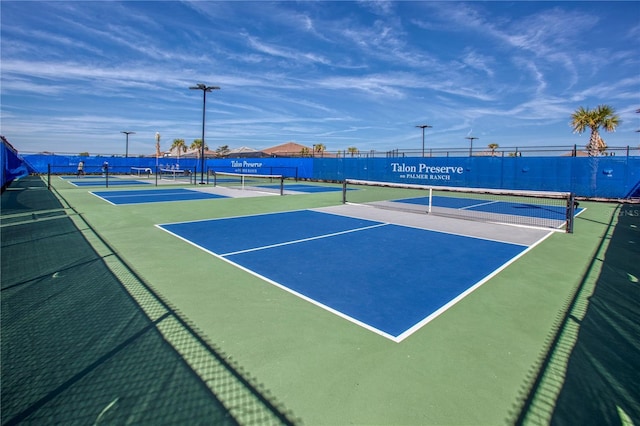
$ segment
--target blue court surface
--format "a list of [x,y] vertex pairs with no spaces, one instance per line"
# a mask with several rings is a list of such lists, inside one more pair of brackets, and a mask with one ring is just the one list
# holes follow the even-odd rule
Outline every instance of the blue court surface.
[[[535,204],[522,202],[497,201],[482,199],[464,198],[440,196],[432,196],[432,206],[437,207],[494,213],[501,214],[532,217],[544,219],[560,220],[564,220],[566,216],[566,206],[554,205]],[[429,197],[417,197],[413,198],[394,200],[397,202],[429,206]],[[575,215],[583,210],[580,208],[575,208]]]
[[325,309],[394,341],[400,342],[488,279],[527,250],[527,245],[507,243],[309,210],[156,225],[177,237],[250,272],[273,284]]
[[[284,189],[286,191],[291,191],[308,193],[331,192],[338,192],[343,190],[339,187],[331,187],[314,185],[298,184],[285,184]],[[281,187],[278,185],[259,185],[259,187],[274,189],[278,189]]]
[[90,192],[97,196],[114,205],[136,204],[196,200],[223,198],[229,198],[220,195],[198,191],[182,188],[174,188],[170,189],[134,190],[108,191]]
[[[80,187],[97,186],[107,187],[107,180],[103,177],[84,177],[82,178],[63,178],[73,185]],[[138,180],[128,179],[113,178],[109,178],[108,183],[109,186],[121,186],[144,185],[148,185],[152,182],[146,182]]]

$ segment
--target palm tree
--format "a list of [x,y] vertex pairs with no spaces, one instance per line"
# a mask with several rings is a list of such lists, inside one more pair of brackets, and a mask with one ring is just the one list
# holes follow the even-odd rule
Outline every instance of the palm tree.
[[324,144],[323,144],[317,144],[313,145],[315,152],[320,153],[322,157],[323,152],[327,149],[326,148]]
[[607,146],[598,131],[601,127],[608,132],[613,132],[622,120],[615,114],[615,110],[611,107],[607,105],[600,105],[593,109],[579,107],[572,115],[571,125],[574,131],[580,134],[584,132],[589,127],[591,131],[590,140],[586,147],[590,156],[596,156],[606,150]]
[[216,150],[216,155],[219,157],[223,157],[228,154],[230,150],[228,145],[222,145],[224,146],[219,146]]
[[495,150],[500,146],[496,143],[492,143],[488,144],[488,147],[491,151],[491,155],[494,156],[495,154]]
[[309,148],[305,147],[303,147],[300,152],[300,154],[302,157],[306,157],[310,155],[310,151]]
[[176,138],[175,140],[174,138],[172,145],[170,149],[172,152],[174,149],[174,147],[177,151],[177,155],[178,159],[177,162],[179,165],[179,160],[181,152],[185,153],[187,149],[184,139],[182,139]]
[[[199,138],[195,139],[194,140],[189,147],[189,149],[194,150],[196,151],[197,157],[199,160],[202,149],[202,140]],[[205,143],[204,149],[207,150],[209,149],[207,145]]]
[[348,147],[347,150],[351,155],[351,157],[354,157],[354,155],[359,153],[359,152],[358,148],[354,147]]

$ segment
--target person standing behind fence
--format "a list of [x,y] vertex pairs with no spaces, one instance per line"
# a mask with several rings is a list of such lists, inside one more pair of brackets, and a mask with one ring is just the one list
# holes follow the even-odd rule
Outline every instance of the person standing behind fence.
[[78,164],[77,169],[77,177],[81,176],[80,175],[84,176],[85,175],[84,166],[84,161],[80,161]]
[[105,161],[102,166],[103,177],[104,176],[106,176],[108,169],[109,165],[108,162]]

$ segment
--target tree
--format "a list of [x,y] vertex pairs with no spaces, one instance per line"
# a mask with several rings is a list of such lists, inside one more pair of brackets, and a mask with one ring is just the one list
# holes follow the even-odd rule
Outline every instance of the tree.
[[302,157],[306,157],[310,155],[310,152],[309,148],[305,147],[303,147],[300,152],[300,153]]
[[229,153],[229,149],[228,145],[224,145],[219,147],[216,149],[216,155],[220,157],[222,157],[228,154]]
[[353,156],[359,153],[359,152],[358,148],[354,147],[348,147],[347,150],[351,155],[351,157],[355,157]]
[[590,140],[586,147],[590,156],[596,156],[606,150],[607,146],[600,135],[599,130],[601,128],[608,132],[613,132],[620,123],[620,118],[615,114],[615,110],[611,107],[607,105],[600,105],[593,109],[585,108],[581,106],[572,114],[571,126],[573,127],[574,133],[583,133],[588,127],[591,131]]
[[185,153],[187,149],[184,139],[182,139],[176,138],[175,140],[174,138],[172,145],[170,149],[172,151],[176,148],[178,160],[177,161],[179,164],[179,160],[181,153]]
[[[199,137],[193,141],[189,147],[190,148],[188,149],[195,150],[197,154],[197,158],[200,158],[200,156],[202,149],[202,141]],[[205,143],[204,150],[208,150],[209,149],[207,145]]]
[[314,150],[314,151],[321,154],[322,157],[322,153],[326,150],[326,148],[324,144],[315,144],[314,146],[313,144]]
[[499,145],[495,143],[491,143],[487,145],[489,146],[488,147],[491,151],[491,155],[493,156],[495,155],[495,151],[499,146]]

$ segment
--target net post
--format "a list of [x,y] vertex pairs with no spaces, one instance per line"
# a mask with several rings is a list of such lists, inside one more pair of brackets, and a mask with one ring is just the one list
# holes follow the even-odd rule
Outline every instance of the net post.
[[158,175],[159,169],[157,165],[155,167],[155,185],[157,188],[158,184]]
[[347,184],[347,179],[343,180],[342,191],[342,204],[346,204],[346,200]]
[[429,213],[430,214],[432,210],[432,196],[433,188],[431,187],[429,187],[429,194],[428,209],[427,213]]
[[214,170],[212,171],[213,177],[213,185],[214,187],[217,186],[217,178],[216,171]]
[[51,166],[50,162],[47,166],[47,189],[50,190],[51,186]]
[[575,216],[575,194],[571,192],[567,198],[566,221],[566,233],[573,233],[574,220]]
[[284,194],[284,175],[281,175],[280,178],[280,195],[283,196]]

